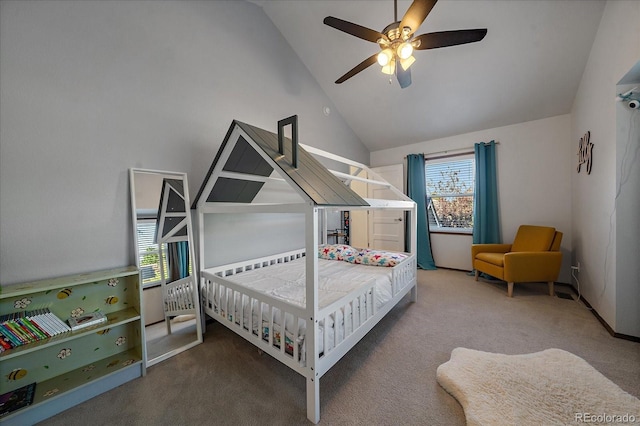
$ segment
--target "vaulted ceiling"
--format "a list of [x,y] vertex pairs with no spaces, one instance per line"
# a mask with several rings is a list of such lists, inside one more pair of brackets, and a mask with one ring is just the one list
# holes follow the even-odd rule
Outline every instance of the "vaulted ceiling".
[[[397,81],[382,73],[379,65],[375,64],[340,85],[333,82],[363,60],[379,51],[378,45],[352,36],[323,24],[324,17],[332,16],[380,31],[394,20],[394,2],[390,0],[365,1],[287,0],[254,0],[273,22],[332,101],[335,107],[366,146],[372,151],[569,113],[599,25],[605,2],[592,0],[439,0],[415,34],[440,31],[475,28],[488,28],[485,40],[471,44],[414,52],[416,62],[411,66],[412,85],[402,90]],[[401,0],[397,3],[399,21],[412,1]]]

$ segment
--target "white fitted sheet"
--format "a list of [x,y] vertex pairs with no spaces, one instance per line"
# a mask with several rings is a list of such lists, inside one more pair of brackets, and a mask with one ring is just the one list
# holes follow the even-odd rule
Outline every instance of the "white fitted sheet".
[[[373,278],[376,284],[377,308],[390,299],[392,294],[391,283],[391,268],[353,264],[343,261],[318,259],[318,285],[319,307],[321,309],[338,300],[370,282]],[[305,272],[306,268],[306,258],[300,258],[293,261],[270,266],[240,273],[226,278],[231,281],[249,288],[301,307],[305,307],[306,297]]]
[[[319,308],[321,309],[362,287],[375,281],[374,302],[377,310],[392,298],[392,268],[354,264],[343,261],[318,259],[318,288]],[[303,308],[306,300],[305,272],[306,268],[306,257],[295,260],[239,273],[224,278],[242,286]],[[324,329],[328,329],[327,350],[331,349],[353,331],[353,321],[352,310],[358,314],[361,308],[358,303],[354,303],[353,309],[349,303],[344,308],[329,316],[326,327],[322,318],[319,323],[319,332],[316,338],[316,347],[321,355],[324,351]],[[237,296],[233,315],[238,324],[242,305],[244,306],[244,324],[249,324],[249,298],[245,296],[242,301]],[[301,361],[304,361],[304,339],[306,328],[306,321],[299,318],[299,331],[295,341],[300,345]],[[286,315],[285,335],[288,346],[294,341],[294,331],[293,317]],[[262,326],[262,337],[266,338],[269,332],[268,311],[265,307],[263,311]],[[279,336],[281,324],[281,316],[276,308],[274,323],[274,332],[279,344]],[[257,335],[258,316],[260,311],[255,300],[251,312],[253,317],[254,331]],[[219,301],[215,300],[213,304],[217,305]]]

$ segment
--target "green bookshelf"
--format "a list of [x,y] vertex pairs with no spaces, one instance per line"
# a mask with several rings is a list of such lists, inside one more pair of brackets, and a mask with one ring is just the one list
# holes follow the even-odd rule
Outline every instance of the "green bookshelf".
[[107,321],[93,326],[60,334],[53,337],[13,348],[0,353],[0,395],[9,393],[35,382],[34,400],[31,404],[0,416],[0,424],[28,424],[43,420],[87,399],[137,377],[145,375],[145,352],[144,323],[142,319],[140,274],[136,267],[125,267],[26,283],[3,287],[0,296],[0,310],[3,314],[47,308],[64,322],[70,317],[100,310],[107,315]]

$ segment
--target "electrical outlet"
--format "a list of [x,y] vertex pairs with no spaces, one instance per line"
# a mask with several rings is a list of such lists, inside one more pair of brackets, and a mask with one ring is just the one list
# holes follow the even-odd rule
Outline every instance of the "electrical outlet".
[[580,271],[580,261],[579,263],[578,261],[577,266],[571,266],[571,269],[574,270],[579,273]]

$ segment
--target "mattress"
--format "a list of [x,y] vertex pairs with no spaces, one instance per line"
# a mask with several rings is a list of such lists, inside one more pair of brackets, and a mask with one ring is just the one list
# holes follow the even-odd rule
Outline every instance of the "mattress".
[[[318,302],[320,310],[365,286],[375,283],[373,298],[376,310],[392,300],[392,268],[354,264],[343,261],[318,259]],[[304,308],[306,300],[305,274],[306,268],[306,258],[300,258],[289,262],[243,272],[225,277],[225,279],[245,287],[296,306]],[[327,352],[353,331],[354,315],[357,319],[361,309],[367,309],[366,302],[363,297],[361,306],[360,299],[348,304],[345,299],[345,306],[327,317],[326,325],[324,318],[320,319],[315,343],[319,354],[324,354],[324,333],[327,329]],[[253,316],[254,334],[260,332],[263,339],[268,340],[270,331],[270,325],[268,305],[262,301],[262,319],[258,320],[260,313],[256,299],[248,310],[249,297],[236,295],[232,312],[220,311],[223,316],[231,315],[230,319],[240,323],[239,316],[243,312],[245,328],[249,322],[249,313]],[[292,354],[295,341],[299,346],[302,361],[304,362],[306,322],[302,319],[298,320],[298,335],[294,337],[294,318],[288,313],[285,317],[285,346],[287,353]],[[282,318],[278,309],[274,308],[274,331],[273,342],[276,347],[280,348]],[[214,299],[215,310],[219,309],[217,295]],[[225,297],[225,288],[221,286],[221,297]],[[262,330],[257,330],[260,323]]]

